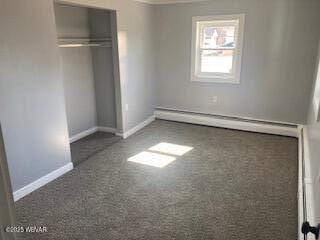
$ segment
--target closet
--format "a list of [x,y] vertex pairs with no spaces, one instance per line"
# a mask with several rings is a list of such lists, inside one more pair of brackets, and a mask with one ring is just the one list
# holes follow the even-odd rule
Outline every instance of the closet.
[[[116,107],[119,107],[116,100],[120,94],[117,90],[117,83],[114,72],[116,68],[114,59],[115,43],[112,29],[113,25],[112,17],[116,16],[112,11],[88,8],[55,3],[55,15],[58,39],[57,40],[59,46],[64,83],[64,87],[67,118],[70,141],[74,142],[95,132],[99,131],[115,133],[121,131],[121,126],[118,125],[117,112],[122,112]],[[84,147],[90,152],[90,142],[87,141],[85,146],[79,146],[74,150],[71,144],[71,150],[74,163],[74,156],[85,158],[89,153],[83,155],[80,151]],[[102,142],[98,143],[96,137],[93,148],[96,152],[97,145],[104,146],[103,142],[104,138],[100,136]],[[109,138],[107,142],[111,142]]]

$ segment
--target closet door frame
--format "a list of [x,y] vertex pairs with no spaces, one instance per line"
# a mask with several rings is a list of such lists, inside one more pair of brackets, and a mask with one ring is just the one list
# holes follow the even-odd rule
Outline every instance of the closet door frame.
[[6,233],[6,229],[13,231],[13,227],[15,226],[15,214],[14,203],[11,184],[7,162],[4,143],[2,134],[1,125],[0,126],[0,229],[0,238],[6,240],[13,240],[17,238],[14,232],[7,232]]
[[122,97],[121,90],[120,75],[119,52],[118,45],[119,41],[118,39],[117,16],[117,12],[115,9],[111,9],[99,7],[92,6],[88,4],[72,3],[66,0],[54,0],[55,3],[68,5],[71,6],[75,6],[87,8],[94,9],[104,10],[110,12],[111,33],[112,43],[112,56],[113,64],[114,86],[115,97],[116,119],[116,132],[120,134],[124,131],[123,127],[124,125],[123,120],[123,116],[124,106],[122,106]]

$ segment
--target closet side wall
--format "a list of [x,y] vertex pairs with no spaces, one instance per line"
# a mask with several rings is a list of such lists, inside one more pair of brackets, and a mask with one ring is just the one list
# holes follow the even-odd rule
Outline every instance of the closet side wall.
[[53,2],[49,1],[30,0],[26,1],[16,0],[1,0],[0,17],[0,116],[13,191],[16,191],[52,172],[71,163],[67,129],[66,115],[61,74],[59,63],[59,53],[56,41],[56,31],[54,21]]
[[[112,47],[99,47],[97,48],[92,48],[92,56],[95,85],[96,106],[97,110],[97,124],[102,127],[117,128],[116,119],[115,87],[114,83],[113,64]],[[111,25],[110,12],[103,10],[89,9],[89,20],[91,35],[92,38],[111,38]]]
[[[95,88],[92,63],[92,55],[90,47],[75,47],[73,48],[60,48],[62,69],[63,70],[64,86],[69,137],[80,133],[96,126],[97,122]],[[90,35],[88,16],[88,10],[84,8],[55,4],[56,25],[57,27],[58,36],[67,38],[69,37],[80,38],[78,37],[88,38]]]

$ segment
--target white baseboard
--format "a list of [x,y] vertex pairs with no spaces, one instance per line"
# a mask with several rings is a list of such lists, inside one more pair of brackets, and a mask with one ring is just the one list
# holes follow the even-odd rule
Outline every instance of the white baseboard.
[[254,132],[264,133],[294,137],[298,137],[298,130],[297,126],[292,125],[292,126],[270,123],[266,122],[260,122],[252,120],[253,121],[246,120],[242,121],[238,119],[236,120],[231,118],[223,117],[225,118],[208,115],[180,112],[162,110],[155,110],[155,117],[158,119],[168,120],[196,124],[217,127],[233,129]]
[[303,170],[304,146],[303,134],[302,132],[303,126],[299,126],[298,151],[298,189],[297,193],[298,207],[298,229],[297,234],[298,232],[297,240],[303,240],[303,235],[301,231],[301,227],[304,221],[304,216],[303,189]]
[[73,169],[73,164],[71,163],[69,163],[55,170],[44,176],[29,184],[18,190],[13,193],[14,199],[14,201],[17,201],[25,196],[38,189],[50,182],[61,176],[70,171]]
[[[307,221],[313,226],[318,224],[317,218],[316,220],[314,215],[315,211],[313,197],[313,185],[311,173],[309,141],[308,131],[306,126],[300,126],[299,129],[300,134],[299,135],[299,161],[298,192],[298,239],[300,240],[304,239],[301,231],[301,227],[304,220],[304,212],[306,215]],[[306,209],[304,209],[303,198],[304,198],[303,193],[303,184],[305,191]],[[314,240],[314,236],[308,235],[307,240]],[[303,177],[303,171],[304,173],[304,180]],[[303,163],[304,160],[304,165]]]
[[310,152],[309,147],[309,137],[307,127],[303,127],[303,144],[304,152],[303,150],[304,155],[305,169],[305,176],[304,181],[306,189],[306,190],[307,210],[309,222],[313,224],[315,223],[314,209],[313,198],[313,184],[311,172]]
[[248,121],[263,122],[272,124],[285,125],[294,126],[298,127],[299,124],[291,123],[292,122],[278,121],[268,120],[260,118],[245,117],[238,115],[218,114],[211,113],[200,111],[191,111],[187,109],[162,107],[157,106],[159,107],[155,107],[155,111],[159,110],[160,111],[165,111],[182,112],[194,114],[206,115],[213,116],[219,118],[219,117],[233,119],[240,119],[244,121]]
[[72,143],[81,139],[94,133],[98,131],[112,133],[116,133],[119,131],[115,128],[106,127],[100,126],[96,126],[89,129],[75,135],[69,138],[70,143]]
[[115,128],[105,127],[98,126],[97,129],[97,131],[105,132],[112,133],[116,133],[119,131]]
[[77,134],[72,136],[69,138],[70,142],[71,143],[72,143],[85,137],[96,132],[98,129],[98,127],[93,127],[89,129]]
[[122,133],[116,133],[116,135],[123,137],[125,139],[129,137],[130,136],[143,128],[148,125],[155,120],[155,116],[153,115],[151,116],[139,124],[129,130]]

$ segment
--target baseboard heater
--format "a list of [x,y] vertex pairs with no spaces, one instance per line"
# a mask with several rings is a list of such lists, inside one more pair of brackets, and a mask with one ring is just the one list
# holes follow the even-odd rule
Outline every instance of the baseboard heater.
[[[298,204],[299,205],[298,210],[298,217],[299,225],[298,223],[299,228],[298,239],[308,240],[311,239],[319,239],[320,227],[320,223],[316,226],[311,226],[310,223],[313,224],[315,223],[312,210],[314,210],[312,205],[313,205],[310,193],[311,192],[307,193],[307,189],[306,187],[310,180],[306,181],[309,177],[309,174],[307,174],[306,160],[305,155],[306,157],[305,140],[305,129],[302,127],[299,132],[299,169]],[[308,238],[313,234],[315,238]]]
[[296,137],[299,141],[299,165],[298,198],[298,240],[311,240],[318,239],[319,235],[320,225],[314,227],[310,225],[316,225],[313,219],[313,208],[312,195],[309,180],[310,177],[306,165],[310,163],[305,164],[307,160],[305,156],[309,154],[308,145],[306,142],[308,138],[307,136],[307,131],[304,126],[294,124],[268,121],[245,118],[239,117],[227,116],[182,110],[156,107],[154,115],[158,119],[188,123],[209,126],[247,131],[252,132],[264,133],[278,135]]
[[176,109],[164,108],[157,107],[155,110],[155,117],[159,119],[175,121],[189,123],[202,125],[240,130],[246,131],[263,133],[279,135],[295,137],[298,137],[298,125],[289,123],[278,122],[268,121],[256,119],[228,116],[207,113],[182,110]]

